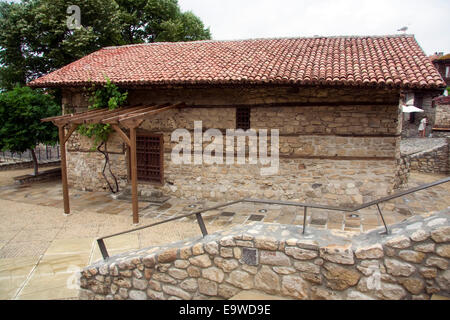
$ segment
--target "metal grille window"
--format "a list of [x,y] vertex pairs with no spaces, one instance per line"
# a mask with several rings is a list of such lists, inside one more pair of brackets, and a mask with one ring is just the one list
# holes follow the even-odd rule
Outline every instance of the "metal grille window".
[[136,138],[137,173],[138,181],[145,182],[152,182],[163,183],[163,154],[164,156],[163,147],[163,137],[159,135],[138,135]]
[[236,129],[241,129],[246,130],[250,129],[250,108],[248,107],[240,107],[236,108]]

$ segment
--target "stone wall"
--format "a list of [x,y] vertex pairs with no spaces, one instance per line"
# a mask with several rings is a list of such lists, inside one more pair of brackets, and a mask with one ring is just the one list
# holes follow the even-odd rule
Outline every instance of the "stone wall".
[[[97,151],[93,141],[75,132],[69,140],[67,144],[67,148],[68,154],[67,159],[68,181],[70,186],[83,191],[89,191],[108,190],[108,186],[103,176],[102,172],[105,165],[105,159],[104,155]],[[126,146],[116,132],[113,132],[108,141],[106,147],[112,171],[117,179],[120,187],[123,188],[128,184],[128,164],[126,150]],[[107,167],[105,173],[110,183],[113,183],[113,178],[110,174]],[[105,151],[104,145],[100,150]]]
[[155,300],[228,299],[245,290],[253,290],[290,299],[334,300],[381,299],[393,300],[410,299],[428,300],[434,293],[450,297],[450,220],[448,211],[425,218],[417,216],[390,227],[392,234],[388,236],[380,235],[380,229],[353,237],[324,230],[308,229],[304,237],[300,226],[256,223],[252,225],[242,226],[223,232],[162,247],[148,248],[109,258],[86,268],[80,274],[80,299],[111,299]]
[[450,135],[450,97],[440,97],[435,100],[436,106],[436,119],[433,130],[433,137],[446,137]]
[[[191,107],[172,110],[156,115],[142,124],[141,130],[164,135],[165,157],[164,168],[165,180],[163,185],[140,184],[139,188],[143,190],[160,190],[169,195],[194,199],[205,198],[213,200],[232,199],[250,196],[269,198],[299,200],[309,199],[319,202],[346,204],[363,202],[392,192],[393,188],[401,184],[399,177],[401,114],[398,105],[398,91],[375,89],[368,90],[337,88],[292,88],[288,87],[242,88],[186,88],[135,90],[129,91],[129,105],[136,105],[183,101]],[[178,128],[186,128],[192,133],[195,121],[203,120],[203,129],[216,128],[224,132],[235,127],[235,107],[242,105],[251,106],[251,126],[255,129],[280,129],[280,170],[277,176],[260,176],[261,165],[176,165],[171,162],[171,149],[176,144],[170,142],[171,133]],[[103,165],[102,155],[91,152],[92,142],[75,135],[69,141],[68,152],[69,183],[77,188],[89,190],[107,189],[100,172]],[[112,171],[119,177],[120,186],[127,185],[127,152],[125,146],[116,135],[108,145],[108,150],[111,154]],[[64,90],[63,110],[80,111],[87,107],[86,99],[80,91]]]
[[435,127],[442,128],[450,128],[450,102],[445,104],[437,103],[436,104],[436,116]]
[[449,150],[450,136],[447,139],[447,144],[434,148],[435,149],[425,151],[408,156],[408,160],[410,163],[410,170],[425,173],[441,173],[445,174],[449,172]]
[[398,159],[398,166],[397,175],[396,179],[397,183],[395,187],[396,189],[407,185],[409,178],[411,170],[411,164],[410,157],[407,155],[402,155],[400,159]]

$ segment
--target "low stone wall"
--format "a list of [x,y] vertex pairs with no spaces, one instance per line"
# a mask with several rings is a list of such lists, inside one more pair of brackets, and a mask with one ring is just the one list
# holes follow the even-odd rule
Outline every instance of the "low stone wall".
[[408,156],[409,161],[411,170],[420,172],[425,173],[444,173],[444,174],[449,172],[449,148],[450,136],[447,140],[447,144],[434,148],[435,149],[425,151]]
[[351,238],[343,233],[335,233],[325,230],[308,229],[304,237],[300,226],[256,223],[185,242],[174,243],[168,246],[144,249],[113,257],[105,262],[101,261],[80,272],[80,299],[131,299],[135,300],[208,299],[228,299],[245,290],[254,290],[291,299],[337,299],[387,299],[391,300],[410,299],[430,299],[433,293],[450,297],[450,219],[448,210],[426,218],[416,216],[391,227],[392,235],[386,236],[380,235],[380,229]]
[[52,180],[61,179],[61,168],[56,168],[48,170],[44,171],[41,171],[35,176],[32,174],[20,176],[14,178],[15,182],[21,184],[25,184],[35,182],[47,181]]
[[[0,171],[12,170],[21,169],[33,168],[34,165],[32,161],[19,161],[17,162],[6,162],[0,163]],[[54,166],[60,165],[60,160],[52,160],[50,161],[44,161],[39,163],[39,168]]]

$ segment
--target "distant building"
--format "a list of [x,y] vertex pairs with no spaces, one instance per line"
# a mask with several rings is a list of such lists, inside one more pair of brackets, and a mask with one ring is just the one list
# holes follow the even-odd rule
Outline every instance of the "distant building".
[[445,55],[441,52],[440,53],[436,53],[433,55],[429,57],[432,62],[441,75],[444,80],[447,84],[448,85],[450,85],[450,53],[449,53]]
[[[435,121],[432,124],[432,132],[434,137],[447,136],[450,132],[450,97],[439,96],[433,99],[432,107],[433,107]],[[450,53],[444,55],[444,52],[436,52],[435,54],[429,57],[433,64],[441,75],[444,80],[449,87],[450,85]]]
[[[404,114],[402,133],[403,137],[418,137],[418,128],[421,120],[426,116],[428,119],[428,125],[426,129],[426,134],[428,137],[431,133],[435,136],[447,135],[449,133],[442,130],[447,130],[448,125],[443,126],[442,119],[446,118],[446,115],[437,115],[438,111],[442,114],[443,110],[447,110],[448,105],[438,107],[439,111],[436,108],[437,104],[441,104],[448,99],[439,99],[443,92],[441,91],[428,92],[418,91],[417,90],[405,93],[405,104],[412,105],[424,110],[424,113],[416,113]],[[445,54],[442,52],[437,52],[429,58],[448,86],[450,83],[450,54],[443,55]],[[441,119],[439,125],[435,123],[437,118]]]

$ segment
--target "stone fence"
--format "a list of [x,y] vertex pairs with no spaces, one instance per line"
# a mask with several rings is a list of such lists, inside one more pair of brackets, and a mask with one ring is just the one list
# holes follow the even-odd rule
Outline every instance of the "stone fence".
[[416,171],[424,173],[442,173],[444,174],[449,172],[450,166],[449,168],[450,151],[449,147],[450,143],[450,137],[447,137],[447,143],[438,147],[411,155],[406,157],[410,164],[410,168],[412,171]]
[[[34,164],[33,161],[12,161],[10,162],[0,162],[0,171],[23,169],[33,168]],[[45,160],[39,162],[39,168],[47,167],[56,166],[60,165],[61,161],[59,160]]]
[[342,232],[308,229],[304,237],[300,226],[256,223],[213,234],[202,238],[172,244],[168,246],[143,249],[109,258],[106,262],[100,261],[80,272],[80,299],[118,299],[151,300],[229,299],[242,292],[249,290],[289,299],[334,299],[338,300],[375,299],[430,299],[433,293],[450,297],[450,217],[449,210],[428,217],[413,217],[401,223],[391,226],[391,236],[380,235],[380,229],[352,237]]

